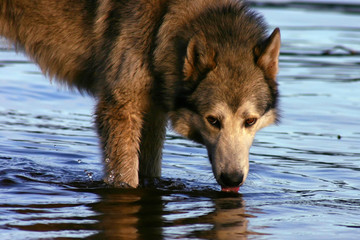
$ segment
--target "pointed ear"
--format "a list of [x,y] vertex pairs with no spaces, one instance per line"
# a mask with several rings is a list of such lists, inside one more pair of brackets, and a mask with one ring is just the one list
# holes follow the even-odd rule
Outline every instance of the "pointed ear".
[[214,49],[207,44],[205,36],[200,34],[197,36],[192,38],[189,42],[186,50],[186,54],[183,69],[184,79],[187,80],[193,79],[194,80],[199,78],[203,74],[205,74],[216,67],[215,57],[215,53]]
[[266,78],[276,81],[276,76],[278,72],[278,66],[280,50],[281,41],[280,32],[279,28],[276,28],[268,39],[263,43],[258,46],[254,48],[255,57],[257,58],[256,62],[259,67],[264,71]]

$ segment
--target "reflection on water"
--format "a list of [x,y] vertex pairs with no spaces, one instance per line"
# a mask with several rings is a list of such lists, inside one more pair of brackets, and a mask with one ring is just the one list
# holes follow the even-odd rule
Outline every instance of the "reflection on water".
[[360,126],[360,80],[360,3],[356,0],[338,1],[334,0],[300,1],[264,0],[251,3],[267,18],[271,28],[280,27],[282,36],[279,83],[281,95],[282,120],[280,125],[265,129],[257,135],[250,156],[250,174],[246,183],[240,190],[241,194],[222,194],[213,177],[205,149],[201,146],[183,139],[170,131],[167,135],[164,152],[162,179],[144,181],[144,187],[134,190],[113,189],[102,182],[102,167],[97,138],[91,122],[94,100],[53,87],[42,75],[37,67],[20,54],[0,43],[0,239],[58,239],[79,238],[102,239],[320,239],[358,239],[360,232]]
[[[119,191],[115,193],[111,190],[100,193],[102,198],[100,203],[90,204],[94,211],[98,213],[99,225],[102,231],[91,237],[102,239],[130,239],[189,238],[187,237],[214,239],[245,239],[248,234],[257,234],[247,232],[247,218],[252,216],[245,213],[244,202],[240,196],[221,196],[212,192],[201,192],[201,195],[188,193],[173,193],[158,191]],[[177,202],[182,202],[181,206]]]
[[51,183],[37,182],[30,178],[20,177],[26,186],[25,188],[11,180],[2,181],[1,186],[14,189],[7,192],[8,196],[21,197],[20,201],[4,203],[5,199],[0,199],[2,212],[0,219],[3,225],[2,233],[6,236],[11,236],[13,231],[18,239],[27,238],[29,232],[37,233],[34,237],[53,238],[65,236],[77,238],[106,239],[157,239],[186,238],[190,237],[212,239],[245,239],[249,235],[260,235],[258,233],[248,230],[248,218],[255,217],[245,211],[245,202],[240,194],[225,194],[214,191],[186,191],[182,189],[165,190],[169,184],[177,184],[170,181],[158,184],[163,189],[150,187],[142,189],[130,190],[108,188],[101,182],[94,182],[90,184],[78,183],[72,183],[64,188],[59,186],[49,187]]

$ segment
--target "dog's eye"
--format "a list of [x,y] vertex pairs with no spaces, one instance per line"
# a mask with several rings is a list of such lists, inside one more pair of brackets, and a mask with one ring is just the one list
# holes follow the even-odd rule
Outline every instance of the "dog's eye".
[[250,127],[254,125],[257,121],[257,118],[250,118],[246,119],[245,123],[245,127]]
[[211,116],[207,116],[209,117],[206,117],[206,119],[209,123],[211,125],[214,127],[218,128],[219,130],[221,127],[221,125],[220,120],[215,117]]

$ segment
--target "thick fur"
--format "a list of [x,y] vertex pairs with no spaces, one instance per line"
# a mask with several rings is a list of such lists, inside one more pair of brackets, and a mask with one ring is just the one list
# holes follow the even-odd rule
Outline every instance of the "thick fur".
[[[203,144],[207,147],[216,180],[224,187],[238,186],[245,180],[248,169],[248,151],[257,130],[276,121],[277,91],[276,77],[280,44],[280,34],[277,28],[269,38],[263,19],[248,8],[243,1],[233,0],[41,0],[0,0],[0,33],[29,55],[45,73],[68,86],[93,95],[98,101],[96,112],[96,124],[102,145],[107,181],[119,186],[138,186],[140,177],[158,177],[161,173],[162,149],[167,119],[171,120],[173,128],[185,137]],[[254,124],[248,124],[252,119],[256,119]]]

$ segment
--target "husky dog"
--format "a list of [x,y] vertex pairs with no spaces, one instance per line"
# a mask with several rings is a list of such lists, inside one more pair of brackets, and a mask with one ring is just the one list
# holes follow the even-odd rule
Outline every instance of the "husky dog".
[[277,121],[277,103],[278,95],[276,79],[280,46],[280,32],[277,28],[270,35],[262,17],[250,9],[244,1],[237,0],[32,0],[0,0],[0,34],[26,53],[37,63],[45,74],[72,88],[91,94],[97,99],[96,116],[96,126],[101,142],[107,182],[119,186],[138,187],[140,177],[160,177],[162,150],[167,121],[170,119],[173,129],[182,135],[206,146],[215,178],[224,191],[237,191],[246,178],[249,170],[249,150],[256,132],[260,129]]

